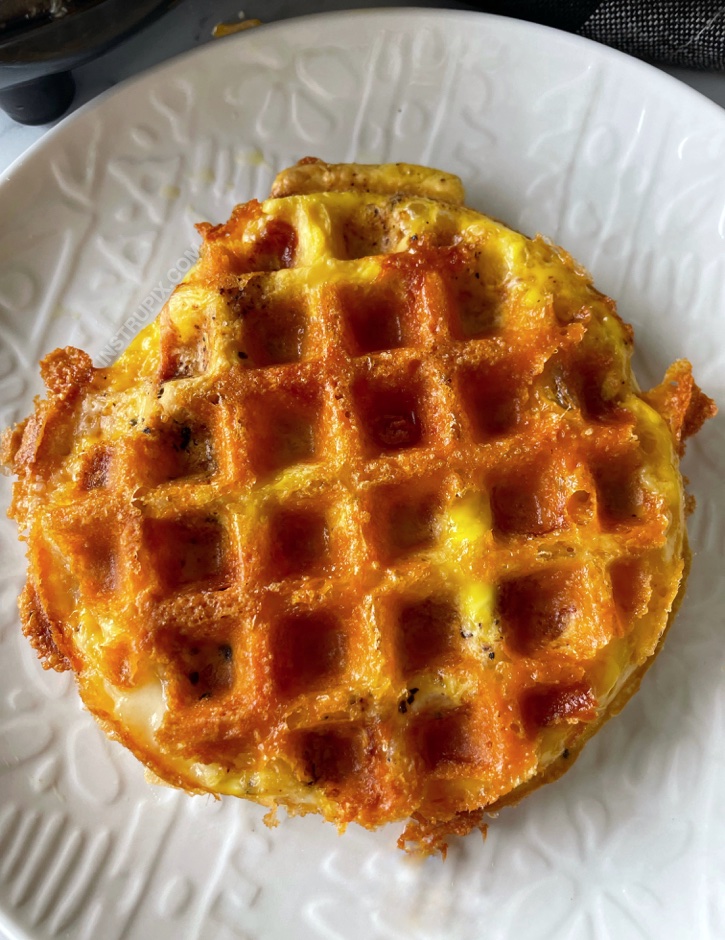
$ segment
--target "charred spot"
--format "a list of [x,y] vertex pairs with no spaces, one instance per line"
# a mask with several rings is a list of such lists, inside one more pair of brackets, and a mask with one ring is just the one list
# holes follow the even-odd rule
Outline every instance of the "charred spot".
[[419,383],[411,375],[413,386],[398,385],[393,381],[375,381],[364,375],[353,385],[353,395],[359,420],[368,442],[368,448],[371,456],[412,448],[420,444],[424,436],[424,404]]
[[283,695],[291,696],[319,689],[327,680],[342,673],[346,666],[348,655],[348,639],[338,618],[331,613],[324,611],[297,611],[286,615],[273,626],[270,639],[273,679]]
[[386,282],[381,285],[375,284],[365,290],[349,285],[343,287],[340,293],[340,301],[348,334],[348,341],[353,355],[363,355],[399,347],[405,344],[405,325],[410,316],[411,300],[402,284]]
[[495,533],[502,537],[543,535],[566,527],[568,523],[566,511],[565,492],[554,474],[544,474],[535,469],[521,471],[513,477],[504,477],[495,482],[491,490],[491,504]]
[[440,494],[430,485],[416,486],[412,480],[410,485],[381,487],[372,505],[372,516],[382,522],[375,535],[381,555],[386,563],[409,554],[423,550],[432,545],[437,537],[442,500]]
[[188,448],[192,438],[192,431],[191,427],[187,425],[184,425],[180,428],[179,435],[178,449],[185,450]]
[[[460,630],[460,616],[457,608],[450,598],[431,598],[406,604],[400,610],[396,640],[398,658],[404,673],[414,673],[444,659],[454,647],[454,638]],[[417,688],[410,693],[418,692]]]
[[615,459],[610,459],[592,468],[593,475],[596,485],[598,509],[600,521],[605,528],[613,528],[619,525],[629,525],[638,523],[641,519],[646,503],[646,494],[641,479],[641,469],[635,455],[622,455]]
[[330,534],[324,514],[315,509],[303,507],[280,507],[270,514],[269,528],[270,542],[270,572],[281,578],[309,575],[324,569],[329,561],[329,550]]
[[458,382],[462,399],[465,405],[474,439],[482,442],[505,437],[515,432],[522,422],[525,404],[528,398],[530,381],[513,362],[505,360],[494,364],[482,364],[465,368],[461,373]]
[[483,755],[481,745],[472,732],[469,709],[465,706],[447,712],[422,715],[417,718],[411,730],[412,737],[423,764],[428,771],[434,771],[443,765],[466,765],[476,763]]
[[589,722],[596,718],[597,701],[588,682],[583,680],[565,685],[541,685],[528,690],[523,695],[521,701],[521,710],[524,723],[529,734],[535,734],[539,729],[565,723]]
[[153,558],[158,576],[165,590],[176,591],[192,587],[197,590],[220,590],[228,586],[231,576],[231,559],[227,559],[225,531],[216,521],[189,517],[177,519],[146,519],[145,524],[145,541],[149,556]]
[[[576,597],[577,571],[552,569],[506,581],[500,585],[497,600],[497,608],[502,618],[504,638],[508,648],[524,656],[534,655],[564,633],[577,612]],[[492,651],[488,657],[495,657]]]
[[362,733],[359,729],[338,728],[330,727],[322,731],[307,732],[300,736],[300,754],[303,773],[308,782],[339,785],[362,772],[364,753]]

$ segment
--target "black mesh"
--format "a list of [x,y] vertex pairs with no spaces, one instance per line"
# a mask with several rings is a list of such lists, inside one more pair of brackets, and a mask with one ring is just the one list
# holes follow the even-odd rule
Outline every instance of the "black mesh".
[[725,2],[721,0],[602,0],[498,0],[470,4],[477,9],[538,22],[570,31],[612,46],[633,55],[658,63],[709,70],[725,70]]

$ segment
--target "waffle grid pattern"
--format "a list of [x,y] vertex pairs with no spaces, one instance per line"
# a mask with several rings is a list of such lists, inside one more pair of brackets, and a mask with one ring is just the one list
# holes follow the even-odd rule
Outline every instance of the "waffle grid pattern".
[[[560,752],[598,718],[619,674],[607,670],[609,652],[635,663],[653,653],[671,600],[652,601],[671,578],[660,569],[672,519],[642,410],[629,370],[631,337],[612,307],[562,253],[542,241],[530,241],[470,211],[414,195],[303,194],[239,207],[225,226],[204,226],[201,259],[155,323],[116,366],[95,374],[93,402],[74,429],[78,461],[55,541],[82,596],[93,603],[111,681],[118,689],[137,687],[152,664],[164,683],[166,706],[153,746],[176,760],[216,767],[218,790],[234,776],[243,795],[306,805],[342,822],[355,819],[371,825],[419,812],[431,820],[496,802],[533,775],[548,745]],[[119,637],[113,618],[139,626]]]

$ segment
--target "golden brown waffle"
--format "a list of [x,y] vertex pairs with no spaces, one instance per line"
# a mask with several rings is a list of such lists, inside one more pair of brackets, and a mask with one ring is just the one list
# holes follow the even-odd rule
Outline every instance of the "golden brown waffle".
[[464,207],[460,181],[442,172],[407,166],[335,166],[307,160],[278,176],[271,200],[238,206],[225,226],[202,225],[201,259],[154,321],[111,368],[96,369],[79,349],[57,350],[41,363],[49,397],[6,438],[4,458],[18,476],[12,510],[28,540],[29,574],[21,605],[23,627],[47,666],[74,669],[86,706],[161,779],[189,790],[227,793],[366,826],[415,817],[404,839],[435,848],[446,834],[482,825],[482,809],[500,806],[564,771],[585,739],[628,697],[657,649],[684,579],[687,553],[678,448],[715,408],[693,382],[688,362],[674,363],[660,387],[642,396],[629,368],[633,334],[570,256],[540,238],[532,241]]

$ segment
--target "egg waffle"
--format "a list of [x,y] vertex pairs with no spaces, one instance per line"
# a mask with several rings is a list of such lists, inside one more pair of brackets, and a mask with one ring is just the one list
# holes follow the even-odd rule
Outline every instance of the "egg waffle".
[[460,180],[442,172],[404,165],[335,166],[308,159],[278,175],[270,200],[237,206],[226,225],[201,225],[201,257],[158,316],[110,368],[96,369],[79,349],[56,350],[41,365],[48,392],[31,417],[5,436],[4,460],[17,475],[12,510],[28,543],[29,573],[21,604],[22,626],[46,666],[75,671],[83,700],[108,732],[129,747],[159,779],[190,791],[230,794],[369,827],[413,817],[400,843],[439,848],[446,834],[483,825],[483,811],[501,806],[567,769],[581,745],[629,696],[658,648],[686,574],[685,496],[677,461],[681,443],[715,408],[693,382],[689,362],[675,362],[658,388],[642,395],[630,370],[632,331],[569,255],[540,238],[531,240],[464,206]]

